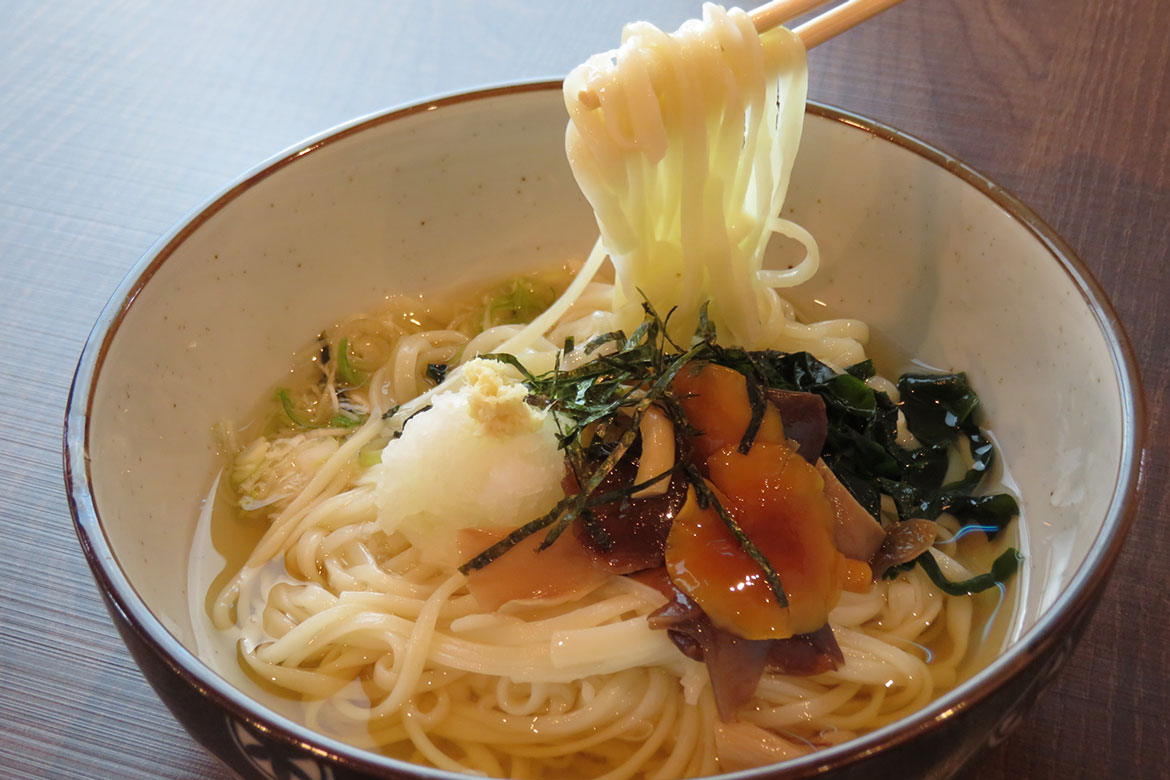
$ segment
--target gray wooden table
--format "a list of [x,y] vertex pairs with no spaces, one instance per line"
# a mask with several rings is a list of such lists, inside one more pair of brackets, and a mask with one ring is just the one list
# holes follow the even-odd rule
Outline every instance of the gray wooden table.
[[[670,28],[699,9],[691,0],[544,2],[536,0],[390,0],[114,1],[5,0],[0,9],[0,466],[0,778],[225,778],[230,776],[186,736],[143,682],[107,618],[74,537],[62,487],[59,431],[71,374],[91,324],[116,284],[156,237],[242,171],[300,139],[355,116],[440,93],[511,80],[562,75],[587,55],[615,44],[621,24],[636,15]],[[1077,248],[1116,303],[1142,363],[1151,408],[1147,489],[1134,532],[1084,643],[1029,721],[970,772],[970,778],[1167,777],[1170,742],[1166,669],[1170,666],[1170,509],[1165,498],[1170,430],[1163,401],[1170,376],[1170,142],[1170,4],[1160,0],[911,0],[885,16],[817,50],[811,58],[811,96],[880,119],[926,139],[965,160],[1027,201]]]

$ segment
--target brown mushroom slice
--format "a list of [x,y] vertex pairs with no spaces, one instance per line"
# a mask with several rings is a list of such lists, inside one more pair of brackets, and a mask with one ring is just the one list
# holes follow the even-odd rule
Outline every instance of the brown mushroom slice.
[[821,396],[814,393],[769,388],[765,391],[768,399],[776,408],[781,418],[785,436],[797,443],[799,454],[810,463],[815,463],[821,454],[827,437],[827,413],[825,401]]
[[[685,475],[680,470],[660,482],[668,488],[663,495],[640,498],[626,497],[592,507],[590,514],[611,544],[607,547],[594,537],[580,517],[573,524],[573,532],[584,546],[592,552],[598,565],[613,574],[626,574],[662,566],[666,542],[673,520],[686,500],[689,484]],[[628,453],[603,479],[597,490],[600,494],[625,489],[635,484],[639,460]],[[573,493],[580,491],[576,481],[569,477],[566,481],[566,492]],[[673,459],[680,460],[685,457],[685,451],[677,448]]]
[[[650,406],[645,412],[640,422],[640,432],[641,449],[634,481],[635,485],[650,481],[675,468],[676,440],[673,424],[662,410],[656,406]],[[667,493],[670,486],[670,480],[663,478],[632,494],[631,498],[638,499],[661,496]]]
[[879,579],[892,567],[912,561],[931,547],[937,535],[938,527],[935,522],[922,519],[909,519],[892,524],[884,542],[871,561],[871,566],[874,578]]
[[766,668],[775,673],[797,676],[810,676],[838,669],[845,663],[844,655],[829,624],[827,623],[815,632],[780,640],[773,640],[767,656]]
[[878,521],[863,508],[822,459],[818,459],[816,466],[824,482],[824,493],[832,507],[834,516],[833,535],[837,549],[848,558],[860,561],[870,561],[879,550],[886,538],[886,532]]
[[793,636],[787,639],[747,640],[715,626],[701,608],[672,582],[665,567],[633,574],[634,579],[658,590],[669,600],[647,618],[650,628],[667,631],[670,639],[686,657],[706,664],[718,712],[722,721],[732,721],[739,710],[754,694],[765,669],[781,674],[809,676],[836,669],[844,663],[844,656],[828,624],[810,634]]

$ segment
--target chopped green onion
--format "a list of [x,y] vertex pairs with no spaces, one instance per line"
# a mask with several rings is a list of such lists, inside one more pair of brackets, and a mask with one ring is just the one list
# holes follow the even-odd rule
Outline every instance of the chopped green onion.
[[276,393],[277,397],[280,401],[284,411],[287,416],[297,427],[308,428],[318,427],[307,417],[298,410],[291,401],[288,390],[284,388],[279,388]]
[[346,385],[350,387],[358,387],[365,382],[365,377],[355,370],[349,360],[348,342],[347,338],[342,338],[338,346],[337,365],[337,377]]

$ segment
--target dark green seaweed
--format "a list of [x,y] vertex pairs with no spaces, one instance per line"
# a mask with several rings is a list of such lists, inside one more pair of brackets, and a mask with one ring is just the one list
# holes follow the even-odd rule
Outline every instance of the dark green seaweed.
[[936,586],[949,595],[958,596],[973,594],[996,586],[1006,581],[1017,571],[1024,557],[1014,548],[1009,548],[994,561],[989,572],[973,576],[969,579],[956,582],[950,581],[942,572],[933,556],[929,551],[923,553],[913,562],[920,566]]
[[[864,381],[877,373],[871,360],[858,363],[840,375],[808,353],[756,352],[723,348],[713,349],[707,359],[759,379],[766,387],[816,393],[825,400],[829,428],[822,457],[845,487],[871,515],[880,520],[881,494],[893,497],[900,520],[915,518],[935,520],[944,512],[953,516],[963,525],[979,525],[992,540],[1020,513],[1016,499],[1007,493],[976,495],[977,489],[995,461],[994,447],[977,423],[979,400],[964,374],[905,374],[897,382],[902,401],[896,405],[886,393],[871,389]],[[951,447],[965,440],[973,463],[962,478],[944,485]],[[1004,555],[990,573],[959,585],[978,591],[1008,577],[1015,569]],[[897,443],[899,410],[921,446],[908,450]],[[913,562],[931,573],[922,558]]]

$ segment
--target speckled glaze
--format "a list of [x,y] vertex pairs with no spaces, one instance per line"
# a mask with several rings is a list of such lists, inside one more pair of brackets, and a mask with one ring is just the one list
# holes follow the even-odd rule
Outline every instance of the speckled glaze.
[[[387,293],[426,294],[584,256],[597,232],[563,157],[564,112],[557,83],[538,83],[452,96],[356,121],[279,155],[231,186],[157,243],[128,276],[103,312],[80,359],[66,418],[65,476],[78,535],[114,621],[148,681],[195,738],[244,778],[333,780],[380,777],[456,777],[380,757],[314,733],[275,708],[254,701],[246,685],[220,677],[197,658],[188,607],[187,557],[200,504],[219,463],[211,426],[240,416],[288,366],[289,355],[333,320],[373,305]],[[1028,555],[1010,647],[986,669],[911,717],[843,745],[778,766],[738,773],[743,778],[949,777],[979,752],[1003,739],[1073,650],[1120,548],[1138,490],[1144,412],[1134,360],[1111,307],[1070,249],[1018,201],[947,155],[870,120],[813,104],[785,211],[817,236],[825,260],[817,278],[791,296],[809,317],[844,315],[868,320],[880,346],[938,368],[966,370],[980,393],[1008,470],[1003,479],[1023,498],[1022,534]],[[786,248],[777,242],[771,262],[783,262]]]

